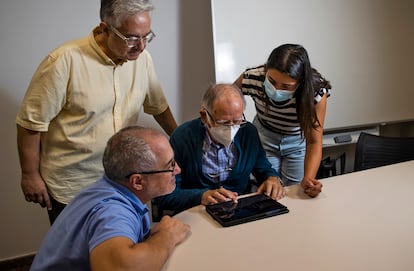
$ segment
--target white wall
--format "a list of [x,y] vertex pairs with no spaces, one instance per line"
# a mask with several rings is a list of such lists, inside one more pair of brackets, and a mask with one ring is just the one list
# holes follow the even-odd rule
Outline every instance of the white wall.
[[[301,0],[290,1],[278,0],[212,0],[214,28],[213,27],[216,61],[216,77],[218,81],[235,80],[245,68],[263,64],[266,60],[272,49],[284,43],[301,43],[308,51],[311,62],[333,85],[332,95],[328,100],[325,128],[332,129],[414,119],[414,108],[412,104],[414,97],[414,90],[411,82],[412,78],[414,58],[414,0]],[[255,114],[254,104],[247,104],[246,117],[250,120]]]
[[[99,0],[73,0],[69,1],[59,0],[6,0],[0,2],[0,96],[0,120],[2,124],[2,132],[0,136],[0,147],[2,151],[0,158],[0,171],[2,175],[0,194],[0,260],[29,254],[36,251],[49,225],[46,211],[37,205],[25,202],[20,187],[20,171],[17,152],[16,139],[15,117],[31,77],[43,57],[51,50],[60,44],[68,40],[88,35],[92,28],[99,23]],[[156,7],[153,13],[153,29],[157,36],[147,49],[152,53],[158,76],[164,88],[173,113],[179,123],[183,121],[197,116],[201,94],[209,82],[214,81],[214,73],[210,7],[210,2],[203,0],[152,0]],[[158,127],[153,118],[143,114],[140,119],[140,123]]]

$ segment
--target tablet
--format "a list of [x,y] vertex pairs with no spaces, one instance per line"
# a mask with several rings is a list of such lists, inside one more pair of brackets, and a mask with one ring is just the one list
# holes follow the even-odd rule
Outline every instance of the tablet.
[[288,208],[282,204],[263,194],[256,194],[254,195],[245,197],[238,199],[238,204],[231,201],[223,202],[206,206],[206,212],[210,215],[219,223],[223,226],[226,227],[232,226],[265,218],[282,214],[289,212]]

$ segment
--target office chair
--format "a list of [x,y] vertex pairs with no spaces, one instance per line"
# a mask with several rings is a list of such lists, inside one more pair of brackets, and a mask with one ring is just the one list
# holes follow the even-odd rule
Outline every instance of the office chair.
[[333,176],[336,176],[340,174],[344,174],[345,172],[345,168],[346,154],[345,152],[336,157],[333,157],[329,156],[323,159],[322,160],[319,167],[316,177],[317,179],[321,179]]
[[414,160],[414,137],[391,137],[374,135],[363,132],[359,136],[356,147],[354,166],[354,171],[362,170],[392,164],[412,160]]

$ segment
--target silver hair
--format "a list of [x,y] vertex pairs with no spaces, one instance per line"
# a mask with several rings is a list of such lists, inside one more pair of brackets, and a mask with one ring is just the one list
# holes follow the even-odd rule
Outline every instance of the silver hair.
[[233,84],[228,84],[222,83],[220,84],[212,84],[205,92],[202,99],[202,107],[206,108],[208,110],[212,110],[214,102],[220,95],[225,93],[232,92],[238,94],[241,98],[243,102],[243,109],[245,109],[246,103],[244,96],[240,89],[237,85]]
[[129,17],[134,15],[140,12],[148,12],[153,10],[154,8],[153,4],[148,0],[101,0],[100,17],[101,21],[109,24],[115,27],[120,27],[125,20]]
[[106,176],[114,181],[121,182],[127,180],[126,176],[133,172],[146,171],[153,168],[156,162],[157,158],[153,152],[150,145],[147,141],[148,138],[160,136],[166,136],[161,132],[152,128],[148,128],[139,126],[131,126],[122,129],[110,138],[105,149],[103,157],[103,164]]

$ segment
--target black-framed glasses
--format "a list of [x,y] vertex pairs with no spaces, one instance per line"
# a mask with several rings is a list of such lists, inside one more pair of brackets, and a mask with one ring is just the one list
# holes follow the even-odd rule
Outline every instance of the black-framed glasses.
[[146,44],[150,42],[156,37],[155,33],[151,30],[149,33],[142,37],[138,36],[125,37],[125,36],[114,27],[110,25],[109,26],[109,27],[113,33],[115,33],[119,38],[123,40],[125,44],[128,48],[132,48],[136,46],[137,46],[138,43],[142,41],[145,45]]
[[125,176],[125,178],[129,179],[132,175],[137,174],[145,174],[147,175],[152,174],[165,173],[169,172],[173,173],[175,170],[176,164],[175,160],[172,160],[170,164],[171,169],[158,170],[150,171],[132,172]]
[[244,112],[242,118],[243,119],[235,120],[216,120],[212,114],[205,108],[204,109],[213,122],[217,125],[222,126],[232,126],[237,125],[242,126],[246,124],[247,122],[247,121],[245,117]]

